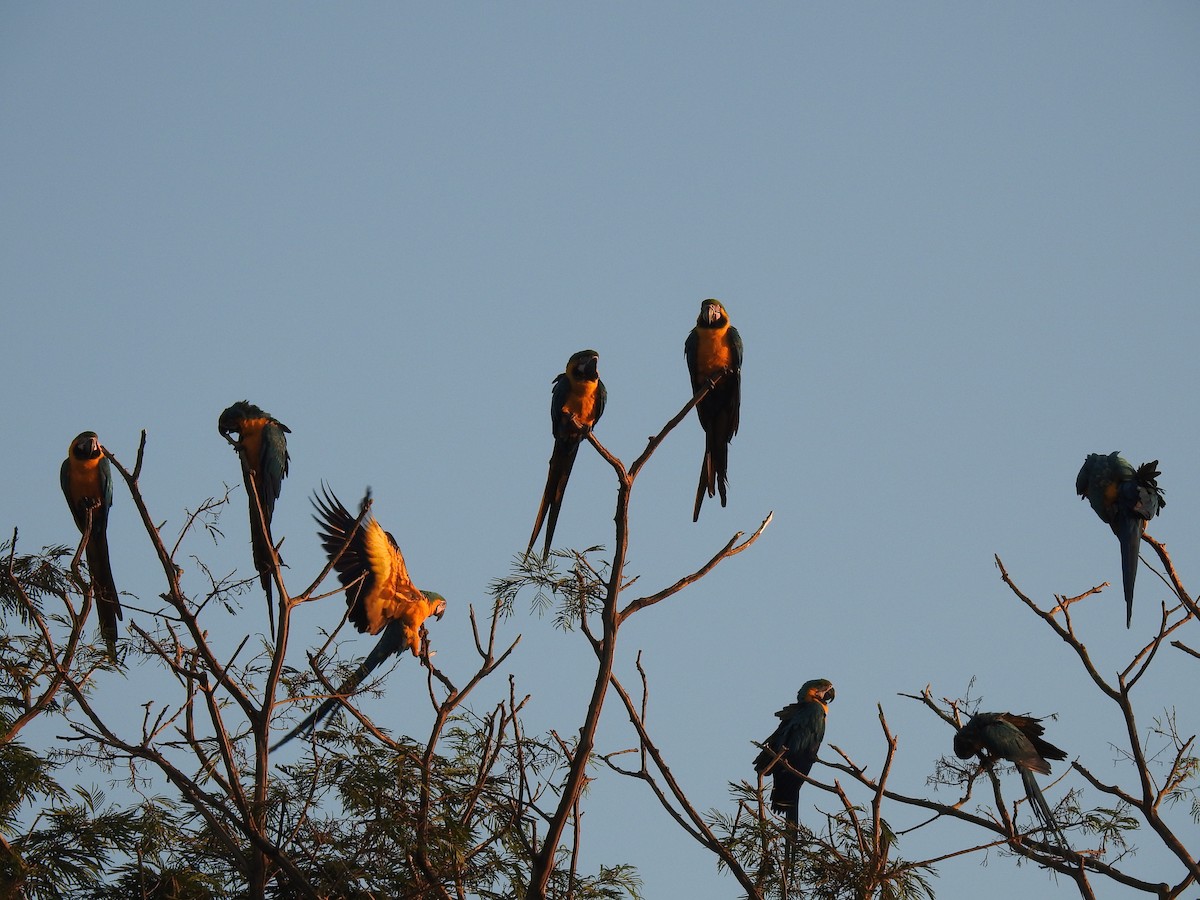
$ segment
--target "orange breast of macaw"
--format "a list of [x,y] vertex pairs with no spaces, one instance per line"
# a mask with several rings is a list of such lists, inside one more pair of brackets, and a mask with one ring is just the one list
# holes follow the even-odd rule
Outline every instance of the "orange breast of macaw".
[[1104,486],[1103,494],[1105,507],[1110,510],[1115,506],[1119,488],[1119,483],[1110,479]]
[[240,440],[248,465],[256,471],[262,457],[263,431],[269,420],[264,418],[243,420],[239,430]]
[[712,329],[704,328],[697,328],[697,346],[696,359],[697,373],[704,378],[731,367],[734,362],[732,350],[727,339],[728,323],[721,327]]
[[93,459],[78,460],[72,457],[69,468],[69,483],[72,497],[76,504],[87,501],[94,502],[102,502],[102,492],[99,473],[99,466],[103,456]]
[[595,412],[598,381],[579,381],[572,384],[570,393],[562,408],[565,413],[573,417],[577,423],[590,427],[594,425],[596,420]]

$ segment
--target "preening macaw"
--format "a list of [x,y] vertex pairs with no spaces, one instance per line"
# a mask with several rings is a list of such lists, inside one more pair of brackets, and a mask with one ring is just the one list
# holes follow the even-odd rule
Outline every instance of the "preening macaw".
[[563,498],[580,443],[602,416],[607,400],[606,389],[598,374],[598,353],[593,350],[583,350],[571,355],[564,372],[554,378],[550,410],[554,446],[550,460],[546,485],[526,553],[530,552],[545,521],[546,529],[543,558],[548,557]]
[[117,621],[123,617],[118,594],[112,574],[106,533],[113,492],[111,466],[95,432],[85,431],[76,436],[69,446],[67,456],[60,468],[60,484],[76,524],[82,535],[87,529],[87,513],[91,509],[91,524],[85,549],[85,555],[91,579],[101,634],[106,642],[110,657],[116,662]]
[[711,498],[719,490],[722,508],[726,505],[727,489],[728,445],[738,429],[740,410],[740,371],[743,355],[743,344],[738,330],[732,326],[725,308],[717,299],[707,299],[702,302],[696,325],[685,340],[685,351],[693,394],[719,377],[717,382],[696,407],[697,416],[706,436],[706,444],[695,502],[693,521],[697,521],[705,493]]
[[754,762],[755,771],[763,776],[773,775],[771,805],[773,811],[783,813],[788,822],[798,823],[798,794],[804,779],[800,776],[807,776],[817,758],[817,754],[824,736],[828,706],[835,698],[835,688],[827,679],[815,679],[805,683],[797,693],[797,703],[789,704],[775,714],[782,721],[767,740]]
[[1110,526],[1120,543],[1123,586],[1127,612],[1127,629],[1131,624],[1134,588],[1139,558],[1141,538],[1147,524],[1165,505],[1165,499],[1156,479],[1161,474],[1157,469],[1157,460],[1142,465],[1136,469],[1115,451],[1110,454],[1088,454],[1077,476],[1076,491],[1082,497],[1086,497],[1099,518]]
[[956,734],[953,741],[954,753],[963,760],[977,754],[986,764],[995,759],[1003,759],[1015,764],[1020,773],[1027,798],[1036,817],[1046,830],[1053,833],[1065,844],[1065,839],[1055,821],[1051,810],[1032,773],[1049,774],[1052,769],[1048,760],[1065,760],[1067,753],[1042,739],[1044,729],[1039,718],[1008,713],[976,713]]
[[[272,547],[271,526],[275,504],[281,492],[282,481],[287,476],[289,459],[286,435],[291,430],[260,408],[246,401],[240,401],[225,409],[219,417],[218,427],[220,434],[228,439],[232,433],[238,433],[238,438],[234,445],[239,455],[248,500],[253,561],[268,600],[268,609],[272,632],[274,628],[272,597]],[[258,504],[251,490],[251,483],[258,487]],[[258,510],[260,505],[262,510],[261,519]]]
[[[314,495],[315,519],[320,527],[318,535],[345,589],[350,621],[359,633],[382,634],[376,646],[354,673],[339,686],[337,695],[349,695],[388,657],[408,649],[415,656],[420,656],[425,620],[431,616],[442,619],[447,603],[439,593],[417,590],[409,577],[402,554],[393,536],[383,530],[372,514],[356,526],[356,519],[326,487],[322,496]],[[337,698],[330,698],[276,744],[276,748],[310,727],[314,728],[338,703]],[[369,488],[360,505],[360,510],[366,508],[371,496]]]

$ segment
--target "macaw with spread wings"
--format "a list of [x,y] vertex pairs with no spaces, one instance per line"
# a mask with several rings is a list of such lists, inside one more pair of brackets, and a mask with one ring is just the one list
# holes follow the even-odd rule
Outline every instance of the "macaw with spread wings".
[[[415,657],[421,654],[425,622],[431,615],[441,620],[447,603],[440,594],[419,590],[413,585],[397,542],[368,512],[363,520],[351,514],[328,488],[323,488],[323,496],[314,494],[315,519],[320,527],[318,535],[345,589],[349,620],[360,633],[382,634],[376,646],[350,677],[338,687],[337,692],[275,745],[274,750],[307,729],[314,728],[338,703],[340,697],[350,694],[388,657],[410,650]],[[359,509],[366,512],[372,495],[368,488]]]

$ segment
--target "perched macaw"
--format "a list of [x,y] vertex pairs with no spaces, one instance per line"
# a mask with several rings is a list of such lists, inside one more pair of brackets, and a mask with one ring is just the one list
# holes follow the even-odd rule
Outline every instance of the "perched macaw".
[[[101,633],[107,645],[110,657],[116,662],[117,621],[122,618],[122,610],[112,573],[106,532],[113,493],[111,466],[95,432],[85,431],[76,436],[69,446],[67,456],[60,467],[60,484],[76,524],[81,533],[88,532],[85,554],[91,579]],[[88,531],[87,514],[91,509],[91,525]]]
[[[218,427],[220,434],[228,439],[233,432],[239,434],[234,446],[238,452],[249,502],[250,529],[253,561],[268,600],[268,611],[273,632],[274,626],[272,599],[272,547],[271,526],[275,504],[281,492],[282,481],[287,476],[289,459],[286,435],[291,430],[260,408],[246,401],[239,401],[223,411],[219,418]],[[257,486],[258,498],[257,505],[250,487],[252,483]]]
[[717,299],[707,299],[702,302],[696,325],[685,340],[685,351],[693,394],[706,385],[717,381],[696,407],[697,416],[706,436],[706,444],[695,502],[693,521],[697,521],[705,493],[711,498],[719,490],[722,506],[726,506],[727,492],[728,445],[738,429],[740,410],[740,372],[743,356],[743,344],[738,330],[732,326],[725,308]]
[[798,823],[798,794],[804,780],[801,776],[807,776],[817,758],[817,754],[824,736],[828,705],[836,698],[833,684],[825,679],[815,679],[805,683],[797,693],[797,703],[789,704],[775,714],[782,721],[767,740],[754,762],[756,773],[773,776],[771,803],[773,811],[783,813],[788,822]]
[[[314,495],[313,504],[317,511],[318,534],[345,590],[350,621],[360,633],[383,634],[376,646],[354,673],[339,686],[337,695],[351,694],[387,657],[409,649],[415,657],[420,655],[425,621],[431,615],[441,620],[446,608],[446,600],[438,593],[418,590],[410,580],[402,554],[393,536],[383,530],[372,514],[356,526],[357,517],[351,514],[331,491],[325,488],[322,496]],[[274,746],[280,746],[309,727],[315,728],[322,718],[337,706],[338,698],[330,698]],[[366,508],[371,496],[369,488],[361,503],[360,510]]]
[[1115,451],[1107,455],[1089,453],[1075,480],[1077,493],[1086,498],[1100,519],[1109,525],[1119,539],[1124,593],[1127,610],[1127,629],[1131,624],[1134,588],[1139,558],[1141,538],[1147,524],[1165,505],[1165,499],[1156,479],[1160,474],[1157,460],[1142,465],[1136,469]]
[[1034,778],[1032,773],[1049,774],[1052,769],[1048,760],[1065,760],[1067,753],[1042,739],[1044,729],[1039,718],[1008,713],[976,713],[956,734],[953,741],[954,752],[962,760],[977,754],[988,765],[995,759],[1003,759],[1015,764],[1020,773],[1027,798],[1036,817],[1046,830],[1054,833],[1061,841],[1066,842],[1053,817],[1052,812]]
[[583,350],[571,355],[564,372],[554,378],[550,409],[554,446],[550,460],[546,485],[526,553],[530,552],[545,521],[546,529],[543,558],[548,557],[563,498],[580,443],[601,418],[607,401],[606,389],[598,374],[598,353],[593,350]]

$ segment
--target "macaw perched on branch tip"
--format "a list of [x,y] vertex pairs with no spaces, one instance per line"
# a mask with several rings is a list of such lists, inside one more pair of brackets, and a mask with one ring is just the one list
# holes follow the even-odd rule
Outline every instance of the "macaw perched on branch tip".
[[737,329],[731,325],[727,312],[721,302],[715,299],[707,299],[702,302],[696,324],[685,341],[685,352],[693,395],[708,385],[710,390],[696,405],[697,416],[705,433],[705,449],[694,506],[693,521],[697,521],[705,494],[712,498],[719,490],[722,507],[726,506],[727,496],[728,445],[738,430],[740,413],[740,372],[743,356],[743,342]]
[[977,713],[954,735],[953,748],[957,757],[964,760],[977,755],[987,764],[998,758],[1014,763],[1020,773],[1027,798],[1037,819],[1046,830],[1055,834],[1064,845],[1065,839],[1033,775],[1037,773],[1047,775],[1052,770],[1048,760],[1065,760],[1067,753],[1043,739],[1044,729],[1039,718],[1009,713]]
[[1134,589],[1139,558],[1141,538],[1147,523],[1166,505],[1163,491],[1158,485],[1158,460],[1143,464],[1136,469],[1115,451],[1109,455],[1089,453],[1077,476],[1076,489],[1079,496],[1087,499],[1099,518],[1111,527],[1120,544],[1123,588],[1127,612],[1127,629],[1131,626]]
[[[282,482],[288,473],[289,459],[286,436],[290,429],[260,408],[246,401],[239,401],[221,412],[218,423],[219,433],[233,444],[241,462],[244,484],[248,498],[252,557],[268,602],[268,612],[272,633],[274,629],[274,612],[272,602],[273,540],[270,532],[275,504],[281,492]],[[236,432],[239,438],[234,442],[229,436]],[[251,484],[257,489],[257,502]]]
[[116,663],[117,621],[123,618],[122,609],[112,573],[107,537],[108,518],[113,498],[113,487],[110,463],[95,431],[85,431],[76,436],[70,443],[67,456],[60,466],[60,485],[80,534],[86,534],[85,556],[91,580],[101,634],[107,645],[110,658]]
[[781,722],[768,738],[754,762],[756,773],[773,776],[771,799],[772,810],[784,814],[786,819],[793,824],[798,823],[798,793],[817,758],[817,754],[824,736],[828,706],[836,697],[834,685],[825,678],[807,681],[800,689],[796,701],[775,713]]
[[563,498],[580,443],[595,426],[603,414],[607,399],[607,391],[598,374],[598,353],[593,350],[583,350],[572,354],[564,371],[553,380],[550,412],[554,444],[546,484],[526,553],[530,551],[545,522],[546,526],[543,559],[548,557]]

